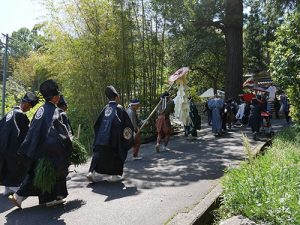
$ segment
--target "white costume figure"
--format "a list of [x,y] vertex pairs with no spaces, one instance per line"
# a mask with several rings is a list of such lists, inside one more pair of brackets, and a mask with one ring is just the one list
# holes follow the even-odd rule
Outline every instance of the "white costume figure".
[[187,85],[187,81],[185,77],[183,77],[177,80],[177,81],[179,84],[177,95],[174,99],[175,107],[175,117],[180,119],[184,126],[186,126],[190,124],[190,118],[189,114],[190,110],[188,97],[187,92],[188,88]]

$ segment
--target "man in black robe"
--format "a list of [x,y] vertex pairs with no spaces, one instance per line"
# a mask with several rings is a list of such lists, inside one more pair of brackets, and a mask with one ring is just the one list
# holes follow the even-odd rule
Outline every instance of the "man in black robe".
[[[46,204],[46,206],[51,206],[62,203],[68,194],[66,186],[66,178],[68,173],[69,159],[72,150],[71,133],[67,128],[62,117],[63,111],[56,106],[60,98],[57,83],[52,80],[47,80],[40,85],[40,91],[46,102],[39,108],[35,114],[26,137],[18,152],[21,155],[31,160],[30,167],[18,191],[14,194],[9,196],[9,199],[17,206],[21,209],[21,204],[24,199],[29,196],[39,196],[39,204]],[[55,170],[56,177],[54,186],[49,193],[49,192],[39,189],[34,186],[35,170],[40,160],[45,158],[49,159]]]
[[107,86],[105,92],[105,94],[109,100],[109,102],[102,110],[94,126],[95,136],[93,151],[93,155],[89,171],[87,177],[91,182],[95,182],[95,172],[102,174],[111,175],[111,181],[118,181],[122,179],[124,163],[126,159],[128,151],[134,144],[133,135],[134,128],[128,115],[121,105],[118,104],[119,99],[119,95],[113,86]]
[[198,136],[197,135],[197,130],[200,130],[201,128],[201,118],[198,112],[198,110],[191,97],[189,97],[190,105],[190,110],[189,114],[191,119],[191,135],[194,137]]
[[63,110],[64,112],[61,114],[63,119],[63,123],[66,124],[67,124],[67,128],[70,132],[71,131],[73,137],[74,133],[74,132],[69,119],[67,116],[68,106],[68,104],[63,95],[60,95],[60,99],[57,105],[57,107]]
[[251,102],[251,106],[250,107],[251,109],[249,119],[249,124],[251,127],[253,135],[254,140],[258,139],[257,138],[257,136],[260,130],[262,118],[261,117],[261,113],[262,109],[260,104],[259,104],[257,99],[255,98],[253,98]]
[[26,167],[24,162],[22,158],[17,153],[18,149],[24,140],[29,128],[29,120],[25,113],[29,111],[32,108],[38,103],[38,99],[36,95],[28,91],[22,99],[20,105],[16,107],[8,113],[1,119],[0,124],[0,157],[2,162],[0,166],[0,184],[4,185],[5,189],[3,195],[8,195],[12,194],[17,191],[26,173]]

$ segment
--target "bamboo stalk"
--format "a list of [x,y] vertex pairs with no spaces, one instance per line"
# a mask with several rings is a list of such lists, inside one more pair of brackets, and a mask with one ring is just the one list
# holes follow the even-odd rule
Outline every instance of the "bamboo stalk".
[[79,140],[81,128],[81,124],[79,124],[77,132],[77,139]]

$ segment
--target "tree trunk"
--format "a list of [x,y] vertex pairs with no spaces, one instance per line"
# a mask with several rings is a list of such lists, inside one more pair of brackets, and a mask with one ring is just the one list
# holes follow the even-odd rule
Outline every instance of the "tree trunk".
[[242,0],[226,0],[225,4],[225,15],[226,13],[225,22],[225,30],[226,46],[226,50],[227,70],[226,81],[225,94],[227,98],[237,97],[240,92],[241,92],[242,88],[243,60],[243,7]]

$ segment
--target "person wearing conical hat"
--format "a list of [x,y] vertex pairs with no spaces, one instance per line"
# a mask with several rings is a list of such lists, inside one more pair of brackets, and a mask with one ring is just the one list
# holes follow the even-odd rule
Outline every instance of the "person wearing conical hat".
[[24,140],[29,128],[30,121],[25,113],[35,106],[38,102],[38,98],[33,92],[28,92],[21,100],[20,105],[15,107],[2,118],[0,122],[0,161],[2,162],[0,166],[0,184],[4,185],[5,189],[3,195],[6,196],[15,192],[16,192],[21,182],[25,175],[26,169],[26,164],[23,159],[23,158],[18,155],[17,151],[21,144]]
[[[40,92],[45,100],[45,102],[36,112],[32,121],[28,132],[24,141],[18,151],[19,154],[29,159],[30,163],[29,169],[17,192],[9,196],[9,198],[16,206],[20,208],[23,201],[30,196],[39,196],[39,204],[44,204],[47,206],[52,206],[63,203],[68,194],[66,184],[66,178],[68,174],[69,158],[71,154],[72,150],[71,132],[67,128],[67,124],[64,124],[62,116],[63,110],[56,106],[60,99],[60,94],[57,83],[53,80],[47,80],[40,85]],[[42,159],[47,159],[51,164],[54,171],[54,183],[50,191],[48,190],[42,190],[35,185],[35,180],[37,171],[36,169]]]

